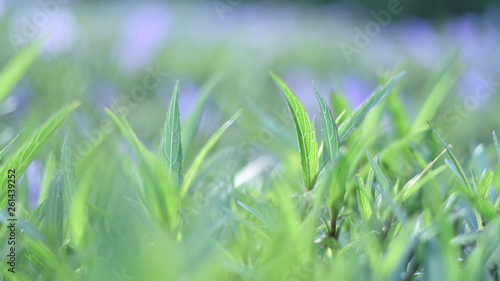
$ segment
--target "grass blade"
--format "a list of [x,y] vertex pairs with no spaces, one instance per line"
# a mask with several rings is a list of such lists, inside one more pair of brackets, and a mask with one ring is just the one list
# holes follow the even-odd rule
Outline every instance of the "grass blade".
[[336,124],[331,110],[326,103],[315,86],[314,87],[315,91],[318,102],[320,106],[322,123],[323,129],[324,138],[324,142],[326,150],[323,155],[327,156],[325,163],[327,163],[329,159],[335,159],[340,149],[340,142],[337,124]]
[[372,94],[359,108],[350,115],[344,123],[343,122],[339,129],[341,143],[343,143],[360,123],[367,114],[379,103],[383,100],[392,89],[404,76],[406,72],[401,72],[389,81],[383,86]]
[[179,83],[177,80],[174,90],[167,116],[166,122],[164,127],[163,136],[160,146],[160,155],[162,162],[166,163],[171,174],[172,179],[177,186],[181,186],[183,174],[182,166],[183,154],[181,136],[181,126],[178,99],[179,87]]
[[457,79],[458,75],[456,74],[455,59],[453,59],[430,92],[426,99],[411,128],[411,132],[415,131],[422,127],[425,122],[433,119],[439,108],[454,85]]
[[61,169],[63,180],[63,184],[65,199],[66,206],[71,206],[76,192],[77,187],[76,178],[76,174],[73,165],[71,151],[70,143],[68,137],[66,137],[63,144],[62,148],[61,157]]
[[7,65],[0,73],[0,103],[4,100],[9,93],[22,77],[31,65],[37,56],[41,45],[40,43],[35,43],[29,45],[20,51]]
[[319,161],[317,153],[318,148],[313,127],[302,104],[285,83],[272,72],[271,71],[271,76],[280,88],[287,101],[288,105],[293,117],[298,138],[302,169],[304,182],[307,190],[311,190],[314,186],[318,174],[319,166]]
[[182,186],[180,194],[182,198],[187,192],[194,178],[196,173],[200,167],[204,159],[205,159],[209,152],[232,123],[241,115],[242,111],[243,110],[239,110],[235,115],[224,124],[222,126],[217,132],[210,137],[196,157],[193,163],[188,170],[185,175],[184,181]]
[[416,184],[421,181],[431,170],[434,165],[438,160],[441,156],[442,156],[447,152],[447,148],[441,152],[432,162],[430,162],[422,172],[413,178],[404,185],[402,191],[402,197],[403,201],[404,201],[413,194],[417,192],[421,186]]
[[[31,163],[42,148],[50,139],[55,133],[59,127],[61,127],[67,117],[73,110],[79,106],[79,103],[74,103],[69,106],[64,108],[53,116],[33,134],[5,164],[0,168],[0,178],[7,178],[7,173],[9,169],[16,169],[16,175],[20,176],[26,169],[30,163]],[[5,187],[3,184],[0,188],[0,209],[4,208],[7,201],[7,192],[4,192]]]

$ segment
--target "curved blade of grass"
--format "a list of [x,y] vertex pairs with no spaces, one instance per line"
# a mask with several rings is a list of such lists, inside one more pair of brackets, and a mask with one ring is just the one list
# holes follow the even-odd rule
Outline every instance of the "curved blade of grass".
[[19,134],[9,143],[4,148],[1,152],[0,150],[0,161],[2,160],[5,154],[13,144],[19,137],[25,129],[24,127]]
[[421,181],[431,170],[434,165],[438,160],[441,156],[442,156],[447,152],[447,148],[444,149],[433,161],[429,163],[421,173],[413,178],[404,185],[402,191],[402,200],[404,201],[413,194],[417,192],[422,185],[417,185],[417,183]]
[[453,59],[440,77],[436,84],[432,89],[426,99],[412,126],[411,131],[413,132],[415,131],[424,125],[426,121],[432,120],[436,114],[439,108],[454,85],[459,76],[456,73],[457,70],[455,66],[456,59]]
[[0,103],[4,100],[8,94],[12,89],[18,82],[22,77],[31,65],[37,56],[40,49],[41,45],[40,43],[35,43],[27,46],[20,51],[7,65],[0,73]]
[[493,181],[494,173],[493,171],[489,171],[482,175],[482,176],[479,183],[477,192],[484,198],[488,198],[491,186]]
[[178,100],[179,86],[179,81],[177,81],[174,90],[167,116],[163,132],[163,137],[160,146],[160,156],[163,163],[166,163],[171,174],[172,179],[177,186],[181,186],[183,174],[182,166],[183,154],[181,136],[181,126]]
[[326,103],[315,86],[314,87],[315,91],[318,102],[320,106],[321,116],[323,129],[324,139],[324,144],[326,149],[324,154],[325,160],[324,162],[327,163],[331,159],[335,159],[340,149],[340,142],[337,124],[336,124],[331,110]]
[[240,109],[235,115],[224,124],[222,126],[216,133],[211,136],[197,155],[193,163],[188,170],[185,175],[184,181],[181,189],[180,196],[183,197],[187,192],[194,178],[196,173],[200,167],[203,161],[213,147],[224,133],[229,127],[241,114],[242,110]]
[[76,178],[76,174],[73,166],[71,150],[69,139],[70,138],[66,137],[63,143],[61,155],[61,169],[63,180],[63,185],[65,198],[65,202],[66,206],[71,206],[73,203],[73,199],[75,195],[77,187]]
[[410,122],[402,102],[398,94],[399,91],[394,92],[396,93],[387,96],[387,104],[388,110],[392,117],[393,121],[395,125],[396,132],[399,138],[403,138],[405,136],[409,134],[410,128]]
[[302,104],[285,83],[272,72],[270,72],[271,77],[272,77],[281,90],[287,101],[288,105],[293,117],[297,133],[302,167],[304,182],[307,190],[311,190],[314,186],[319,170],[319,161],[317,153],[318,148],[313,127]]
[[353,112],[339,128],[340,138],[341,143],[343,143],[360,123],[367,114],[378,104],[383,100],[392,89],[404,76],[406,72],[401,72],[390,80],[383,86],[372,94],[357,110]]
[[216,75],[209,79],[202,87],[201,92],[198,97],[191,114],[187,118],[183,125],[182,141],[182,145],[184,148],[184,152],[188,157],[191,150],[190,149],[194,139],[199,126],[204,109],[213,90],[222,77],[220,74],[216,74]]
[[[20,177],[42,148],[62,125],[70,113],[79,106],[79,103],[73,103],[60,111],[53,116],[32,135],[2,167],[0,170],[0,178],[7,178],[8,169],[16,169],[16,175]],[[0,209],[4,208],[7,201],[7,192],[5,192],[5,185],[1,185],[0,190]]]

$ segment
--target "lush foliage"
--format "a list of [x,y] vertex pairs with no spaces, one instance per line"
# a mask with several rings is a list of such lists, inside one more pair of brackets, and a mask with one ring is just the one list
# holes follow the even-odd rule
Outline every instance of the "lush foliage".
[[[356,110],[350,111],[341,95],[331,94],[332,110],[321,93],[312,86],[321,111],[308,114],[321,117],[321,130],[312,122],[300,101],[278,75],[270,74],[279,87],[268,94],[277,95],[282,92],[296,131],[294,147],[286,150],[288,161],[267,165],[265,156],[243,158],[240,147],[215,148],[226,132],[238,126],[239,110],[199,146],[193,145],[207,98],[218,78],[208,82],[205,93],[185,123],[180,120],[179,97],[182,93],[182,82],[175,85],[163,130],[158,128],[159,148],[152,149],[142,141],[118,106],[105,110],[117,131],[108,135],[77,160],[73,155],[72,137],[66,135],[59,152],[51,152],[44,157],[39,154],[55,135],[64,136],[59,130],[68,116],[77,109],[79,103],[73,103],[57,112],[27,138],[16,138],[0,152],[2,189],[0,203],[3,210],[7,203],[6,181],[8,169],[16,169],[18,178],[36,158],[46,161],[37,206],[30,208],[26,175],[18,181],[16,213],[18,220],[16,274],[11,274],[3,263],[0,274],[7,280],[387,280],[500,280],[500,222],[498,201],[500,144],[494,132],[491,148],[478,147],[468,159],[457,159],[449,143],[425,120],[432,120],[444,95],[439,89],[431,91],[413,126],[402,109],[397,84],[404,82],[405,72],[381,81],[382,85]],[[2,99],[18,81],[37,52],[37,47],[27,47],[2,71],[0,95]],[[4,258],[8,250],[8,212],[0,214],[0,252]],[[392,117],[388,130],[380,126],[384,110]],[[249,106],[247,113],[266,114],[257,106]],[[289,131],[276,131],[280,138],[287,139]]]

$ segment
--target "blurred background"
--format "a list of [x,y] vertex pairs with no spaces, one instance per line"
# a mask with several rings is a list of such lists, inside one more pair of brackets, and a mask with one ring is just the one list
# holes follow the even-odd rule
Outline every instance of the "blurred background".
[[[245,201],[247,190],[271,190],[273,182],[280,185],[278,194],[284,194],[281,177],[300,184],[290,186],[302,192],[298,148],[293,122],[285,101],[269,74],[270,69],[284,80],[303,103],[310,117],[319,129],[320,118],[313,83],[330,104],[343,96],[352,111],[380,85],[397,73],[407,70],[406,76],[394,90],[399,95],[408,123],[412,124],[428,95],[433,92],[447,93],[432,123],[463,160],[482,142],[491,150],[492,130],[500,131],[498,110],[500,105],[500,2],[491,0],[463,1],[442,0],[282,1],[222,0],[174,1],[115,1],[51,0],[28,1],[0,0],[0,68],[4,67],[23,47],[33,42],[43,42],[39,56],[20,82],[0,105],[0,148],[4,146],[26,127],[15,146],[22,143],[54,113],[77,99],[82,104],[31,164],[20,182],[19,202],[28,202],[31,209],[37,206],[42,188],[50,185],[59,157],[64,136],[69,135],[78,180],[91,187],[89,195],[89,243],[84,247],[91,262],[68,259],[69,268],[93,280],[103,280],[93,276],[108,276],[116,270],[135,268],[136,272],[148,271],[149,267],[173,275],[200,273],[200,280],[227,280],[222,278],[206,279],[207,272],[218,271],[222,266],[213,262],[205,263],[214,245],[209,230],[214,219],[219,219],[219,206],[230,208],[236,200]],[[114,107],[123,113],[142,142],[156,153],[176,80],[180,81],[180,113],[182,122],[190,119],[196,107],[205,108],[195,140],[188,145],[183,142],[184,164],[190,163],[210,135],[241,108],[245,109],[243,114],[228,130],[214,148],[191,188],[208,205],[192,202],[193,223],[185,223],[190,238],[171,246],[162,231],[148,225],[146,208],[142,208],[137,191],[140,179],[135,172],[136,157],[130,146],[111,124],[105,109]],[[368,149],[375,154],[400,137],[387,109],[392,105],[385,101],[380,125],[367,122],[359,130],[376,140]],[[248,242],[249,249],[261,247],[245,238],[234,245],[230,242],[236,235],[224,228],[220,240],[239,256],[252,256],[254,251],[236,244]],[[403,177],[412,177],[414,163],[405,164],[395,157],[393,165],[401,166]],[[274,246],[293,260],[289,245],[281,242]],[[427,164],[435,152],[423,153]],[[288,261],[276,260],[277,268]],[[69,245],[64,252],[74,253]],[[255,262],[249,258],[248,263],[253,268]],[[335,116],[340,114],[333,103]]]
[[[80,100],[83,104],[72,117],[70,129],[73,134],[83,139],[97,138],[105,116],[104,108],[116,103],[123,106],[127,117],[139,136],[153,149],[157,146],[175,81],[180,80],[181,118],[186,119],[204,88],[214,84],[200,131],[200,143],[241,107],[247,109],[237,128],[220,145],[234,145],[247,141],[246,135],[257,136],[269,118],[278,120],[274,125],[283,125],[293,138],[293,128],[284,100],[269,76],[269,70],[275,71],[300,98],[311,117],[319,114],[312,84],[313,80],[324,97],[333,93],[345,95],[351,108],[355,108],[383,81],[401,70],[408,71],[399,91],[410,120],[414,118],[429,92],[437,85],[449,93],[434,123],[450,142],[466,153],[473,144],[491,142],[491,131],[500,127],[496,110],[499,106],[500,70],[500,2],[491,0],[469,1],[393,0],[359,1],[283,1],[219,0],[179,1],[98,1],[58,0],[24,1],[0,0],[0,65],[4,65],[26,44],[41,39],[44,43],[40,56],[7,100],[0,105],[0,127],[5,128],[0,136],[1,147],[24,127],[34,129],[58,109],[74,100]],[[280,147],[281,139],[265,145]]]

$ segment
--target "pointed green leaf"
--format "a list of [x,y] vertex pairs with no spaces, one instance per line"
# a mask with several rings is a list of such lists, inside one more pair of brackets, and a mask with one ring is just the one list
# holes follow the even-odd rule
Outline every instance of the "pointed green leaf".
[[324,144],[326,149],[323,155],[327,155],[325,163],[327,163],[329,159],[335,159],[340,149],[340,142],[337,124],[336,124],[331,110],[326,103],[315,86],[314,86],[317,99],[320,106],[321,116],[323,129],[324,139]]
[[197,155],[189,169],[186,172],[180,195],[183,197],[187,192],[196,174],[202,163],[210,151],[224,133],[229,127],[241,114],[242,110],[240,109],[235,115],[219,128],[217,132],[211,136],[205,144]]
[[20,51],[3,69],[0,73],[0,102],[2,102],[12,89],[18,82],[22,77],[31,65],[37,56],[41,45],[40,43],[35,43],[29,45]]
[[285,83],[272,72],[270,72],[272,77],[281,90],[287,102],[293,117],[298,139],[304,182],[307,190],[311,190],[314,186],[319,170],[319,161],[317,153],[318,148],[313,127],[302,104]]
[[176,185],[180,186],[182,183],[183,172],[182,167],[183,153],[182,149],[180,117],[178,99],[179,87],[179,83],[177,80],[174,90],[169,109],[168,111],[163,133],[163,137],[160,146],[160,155],[161,159],[167,166],[171,173],[172,179]]
[[[58,112],[36,131],[17,151],[0,169],[0,178],[7,178],[7,173],[9,169],[16,169],[16,175],[20,176],[26,169],[30,163],[31,163],[42,148],[50,139],[72,111],[80,105],[78,103],[74,103]],[[1,184],[0,191],[0,209],[4,208],[7,201],[6,192],[4,192],[5,186]]]
[[343,143],[360,123],[367,114],[378,104],[383,100],[392,89],[404,76],[406,72],[401,72],[389,81],[383,86],[372,94],[358,109],[348,116],[347,120],[339,127],[340,139],[341,143]]

